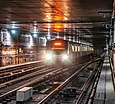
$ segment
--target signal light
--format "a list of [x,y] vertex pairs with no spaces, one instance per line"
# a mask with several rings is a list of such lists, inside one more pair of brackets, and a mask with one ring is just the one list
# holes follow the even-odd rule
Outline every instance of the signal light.
[[63,44],[61,43],[57,42],[59,43],[54,43],[55,46],[61,46]]

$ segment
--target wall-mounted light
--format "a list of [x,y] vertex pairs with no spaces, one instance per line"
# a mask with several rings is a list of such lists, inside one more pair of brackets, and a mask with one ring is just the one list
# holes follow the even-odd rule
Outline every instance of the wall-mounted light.
[[50,40],[51,38],[50,34],[49,36],[48,34],[47,39]]
[[30,28],[30,32],[33,36],[35,39],[37,37],[38,31],[38,25],[36,21],[35,21],[33,25],[32,23],[32,26]]
[[37,38],[37,33],[33,33],[33,37],[36,38]]
[[10,33],[14,35],[15,34],[19,31],[20,26],[19,23],[18,25],[16,21],[12,21],[11,23],[7,25],[7,27],[10,32]]
[[14,29],[12,29],[11,32],[11,34],[16,34],[16,30]]

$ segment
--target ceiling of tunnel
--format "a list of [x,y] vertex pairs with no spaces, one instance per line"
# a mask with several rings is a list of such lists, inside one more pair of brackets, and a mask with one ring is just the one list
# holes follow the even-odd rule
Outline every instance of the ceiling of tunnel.
[[[1,0],[0,3],[0,27],[5,27],[10,28],[10,22],[11,24],[15,21],[18,25],[19,26],[24,29],[28,29],[29,30],[33,24],[33,23],[37,23],[38,28],[43,32],[48,30],[49,22],[50,24],[50,28],[56,28],[57,23],[58,25],[58,30],[61,26],[61,28],[69,29],[73,29],[74,28],[79,30],[81,34],[80,35],[79,37],[93,43],[94,44],[99,44],[95,42],[98,40],[100,41],[104,41],[108,34],[109,30],[108,28],[106,27],[110,25],[113,5],[113,0]],[[70,30],[68,30],[66,34],[69,35],[75,35],[77,34],[72,34],[68,32]],[[105,42],[104,42],[100,45],[105,45]]]

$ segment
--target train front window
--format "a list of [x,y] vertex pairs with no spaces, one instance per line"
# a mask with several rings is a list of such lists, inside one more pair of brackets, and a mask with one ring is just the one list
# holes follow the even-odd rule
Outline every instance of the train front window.
[[48,50],[52,50],[53,52],[53,53],[57,54],[61,54],[65,52],[67,52],[68,46],[68,42],[64,40],[60,39],[57,39],[47,42],[47,48]]
[[66,52],[64,51],[66,50],[53,50],[54,54],[58,54],[59,55]]

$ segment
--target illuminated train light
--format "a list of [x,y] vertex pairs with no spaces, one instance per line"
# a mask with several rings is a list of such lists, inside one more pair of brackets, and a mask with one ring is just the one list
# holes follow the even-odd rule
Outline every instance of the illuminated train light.
[[50,51],[46,53],[45,52],[44,57],[45,63],[50,64],[54,63],[55,58],[55,54],[51,51]]
[[65,54],[63,54],[62,57],[62,59],[67,61],[68,59],[69,61],[69,55]]
[[57,40],[55,41],[53,41],[53,46],[57,47],[61,47],[62,48],[63,47],[64,48],[66,44],[65,41]]
[[61,43],[54,43],[55,46],[61,46],[63,44]]
[[46,53],[44,57],[45,57],[45,63],[48,64],[55,64],[59,63],[63,64],[68,65],[72,63],[72,58],[73,60],[72,55],[73,54],[69,53],[68,46],[68,41],[66,41],[62,39],[54,39],[56,40],[51,40],[47,43],[46,47],[47,45],[48,50],[46,50]]
[[47,59],[45,60],[51,60],[53,58],[52,55],[53,54],[46,54],[45,58]]

